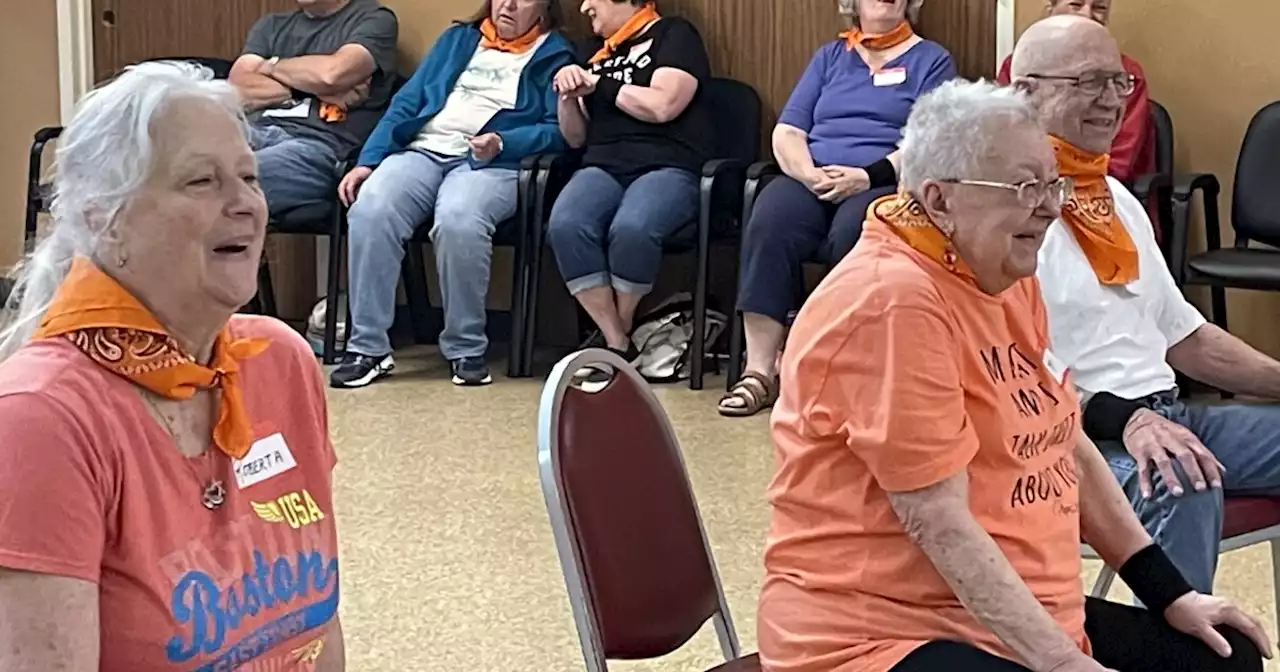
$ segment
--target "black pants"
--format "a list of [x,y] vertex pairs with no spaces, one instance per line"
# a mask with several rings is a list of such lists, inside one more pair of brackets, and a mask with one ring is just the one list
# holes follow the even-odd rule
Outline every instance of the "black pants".
[[[1222,658],[1200,640],[1174,630],[1158,617],[1142,609],[1091,598],[1086,601],[1086,632],[1092,644],[1094,659],[1104,666],[1122,672],[1260,672],[1263,668],[1261,655],[1253,642],[1233,628],[1220,629],[1232,647],[1231,658]],[[893,668],[891,672],[1029,672],[1024,666],[989,654],[965,644],[953,642],[933,642],[916,650]]]
[[843,258],[859,239],[868,207],[875,200],[894,191],[893,187],[871,190],[853,196],[838,204],[824,202],[800,182],[785,175],[772,180],[761,192],[754,206],[743,236],[738,308],[745,312],[761,314],[783,323],[788,312],[796,307],[796,300],[803,290],[802,263],[821,259],[833,264]]

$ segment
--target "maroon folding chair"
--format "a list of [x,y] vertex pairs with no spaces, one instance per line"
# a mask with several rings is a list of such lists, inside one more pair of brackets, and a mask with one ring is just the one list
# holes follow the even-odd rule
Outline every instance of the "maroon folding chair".
[[[539,474],[587,670],[605,672],[608,660],[654,659],[680,649],[709,619],[713,620],[726,661],[716,672],[753,672],[761,669],[757,655],[740,659],[739,644],[678,443],[664,411],[643,378],[615,354],[598,348],[574,353],[558,363],[544,387],[539,410],[538,433]],[[611,371],[611,379],[593,392],[577,382],[577,373],[587,367]]]

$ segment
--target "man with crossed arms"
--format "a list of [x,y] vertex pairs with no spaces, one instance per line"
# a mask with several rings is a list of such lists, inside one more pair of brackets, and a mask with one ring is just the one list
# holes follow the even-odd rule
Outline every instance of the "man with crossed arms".
[[1097,442],[1147,530],[1198,592],[1211,593],[1221,535],[1223,495],[1280,495],[1280,404],[1190,404],[1179,400],[1174,370],[1232,393],[1280,400],[1280,364],[1205,319],[1182,295],[1165,263],[1145,207],[1115,179],[1107,176],[1109,150],[1124,113],[1126,96],[1134,90],[1134,78],[1125,72],[1116,43],[1103,26],[1083,18],[1058,15],[1030,27],[1017,46],[1012,65],[1012,82],[1030,95],[1056,148],[1060,174],[1074,179],[1074,196],[1063,208],[1063,218],[1050,227],[1039,255],[1038,276],[1048,312],[1052,352],[1069,370],[1081,394],[1085,431]]

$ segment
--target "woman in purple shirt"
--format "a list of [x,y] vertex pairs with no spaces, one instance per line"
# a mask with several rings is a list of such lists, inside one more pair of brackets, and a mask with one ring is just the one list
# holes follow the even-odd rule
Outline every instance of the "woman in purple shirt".
[[722,416],[749,416],[771,407],[777,396],[776,359],[784,337],[784,323],[802,279],[801,264],[817,257],[835,263],[857,243],[867,208],[874,199],[892,192],[897,186],[897,146],[912,105],[921,96],[957,75],[953,59],[943,46],[916,36],[910,27],[924,0],[853,0],[848,3],[857,27],[818,50],[783,110],[772,137],[773,152],[784,175],[770,182],[759,196],[744,233],[738,306],[743,312],[747,352],[745,374],[719,403]]

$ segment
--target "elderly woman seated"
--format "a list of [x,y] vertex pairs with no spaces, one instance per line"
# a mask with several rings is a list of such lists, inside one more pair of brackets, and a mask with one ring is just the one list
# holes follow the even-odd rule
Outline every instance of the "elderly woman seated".
[[867,207],[876,198],[892,192],[897,185],[898,140],[914,101],[956,75],[952,58],[942,46],[914,35],[910,21],[924,0],[855,0],[857,27],[818,51],[788,101],[773,134],[773,150],[784,176],[772,181],[761,193],[746,228],[742,252],[738,306],[743,314],[747,355],[746,373],[719,403],[721,415],[751,416],[771,406],[777,395],[776,361],[784,336],[784,324],[802,284],[801,264],[818,256],[838,262],[858,241]]
[[177,66],[151,63],[128,71],[83,99],[58,145],[52,230],[23,265],[0,332],[0,586],[0,670],[83,670],[304,669],[333,672],[344,670],[343,640],[338,620],[338,548],[332,511],[331,474],[336,458],[328,436],[322,376],[307,343],[284,324],[269,318],[233,315],[254,296],[268,213],[237,94],[229,85]]
[[711,76],[705,45],[695,27],[683,18],[663,18],[653,3],[642,0],[584,0],[581,11],[590,18],[594,38],[586,53],[588,67],[566,66],[556,77],[555,85],[561,96],[558,113],[561,130],[572,148],[584,147],[583,168],[573,175],[554,205],[548,225],[548,237],[567,287],[600,329],[589,345],[610,348],[629,360],[639,355],[629,336],[638,303],[652,288],[660,267],[664,240],[697,215],[699,171],[712,152],[713,120],[705,87]]
[[[1069,373],[1046,348],[1047,324],[1036,278],[1037,252],[1071,185],[1057,175],[1053,152],[1030,104],[1012,88],[956,81],[920,99],[910,117],[902,145],[903,194],[887,196],[872,204],[862,242],[823,282],[798,314],[782,364],[783,387],[772,427],[778,469],[768,492],[773,514],[765,558],[767,573],[759,604],[759,644],[765,669],[792,672],[1076,672],[1114,670],[1121,672],[1262,670],[1259,650],[1271,652],[1261,625],[1224,600],[1193,592],[1176,568],[1143,530],[1097,449],[1082,433]],[[1149,610],[1084,598],[1078,544],[1083,538],[1117,571]]]

